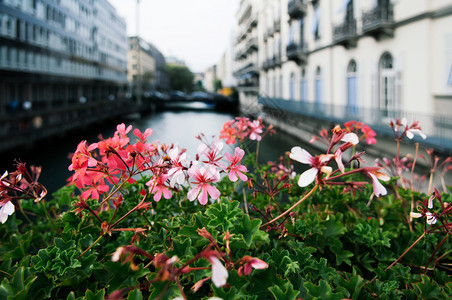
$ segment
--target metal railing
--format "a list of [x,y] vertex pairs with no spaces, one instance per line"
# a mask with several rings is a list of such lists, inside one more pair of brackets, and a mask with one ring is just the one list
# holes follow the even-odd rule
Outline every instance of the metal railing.
[[442,152],[452,153],[452,116],[442,115],[435,115],[394,110],[384,110],[376,108],[353,107],[345,105],[325,104],[311,102],[297,101],[264,97],[259,97],[259,104],[272,109],[307,117],[324,120],[326,124],[341,124],[351,120],[360,121],[367,124],[379,134],[389,136],[393,134],[392,130],[389,126],[389,121],[397,119],[406,118],[409,124],[415,121],[419,121],[423,132],[427,135],[427,139],[424,140],[416,136],[413,140],[427,147],[431,147]]

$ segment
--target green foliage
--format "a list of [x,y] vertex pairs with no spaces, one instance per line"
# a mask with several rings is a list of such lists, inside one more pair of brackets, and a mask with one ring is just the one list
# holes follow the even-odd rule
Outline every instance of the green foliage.
[[190,92],[193,90],[193,86],[194,74],[190,71],[188,67],[179,65],[167,64],[167,71],[169,78],[171,90],[179,90],[185,92]]
[[[444,236],[432,233],[420,240],[397,264],[387,269],[426,229],[424,220],[414,220],[411,231],[405,217],[409,212],[405,202],[392,195],[369,201],[370,189],[354,195],[344,192],[341,186],[324,187],[293,210],[291,215],[265,227],[260,227],[299,200],[308,191],[294,185],[273,198],[262,192],[252,195],[253,191],[224,179],[218,184],[222,197],[214,203],[203,206],[187,200],[187,187],[174,192],[172,199],[157,202],[147,198],[145,209],[133,210],[143,198],[140,190],[147,189],[148,176],[143,176],[134,183],[122,186],[123,204],[117,209],[106,209],[93,199],[86,201],[102,220],[118,220],[128,214],[112,231],[102,232],[100,221],[86,210],[81,213],[73,211],[79,199],[75,186],[64,187],[54,194],[54,199],[43,204],[54,218],[54,225],[46,218],[42,207],[31,200],[22,200],[22,206],[32,219],[30,223],[18,213],[12,216],[0,228],[0,299],[102,299],[114,293],[125,299],[135,300],[160,298],[169,299],[181,296],[183,291],[188,299],[206,299],[212,296],[229,299],[451,299],[452,285],[450,278],[451,242],[447,239],[438,251],[442,254],[431,262],[427,275],[421,275],[430,256]],[[206,249],[220,253],[219,258],[228,271],[227,285],[218,288],[213,284],[211,262],[202,254]],[[117,261],[112,261],[112,256],[119,247],[133,246],[153,256],[163,255],[170,259],[176,257],[171,265],[157,266],[149,256],[126,253]],[[251,270],[249,274],[244,274],[244,256],[259,259],[268,264],[267,268]],[[269,166],[255,167],[255,174],[247,174],[256,181],[265,172],[269,172]],[[400,196],[419,199],[425,196],[400,190]],[[172,269],[177,271],[177,281],[161,274]],[[246,193],[249,205],[246,213],[242,192]],[[129,229],[142,228],[144,232],[137,234]],[[442,201],[451,201],[450,195],[445,195]],[[266,177],[272,181],[277,175],[271,174]],[[201,282],[196,293],[192,288]],[[209,234],[199,234],[203,228]],[[253,163],[254,155],[247,158]],[[183,270],[186,265],[193,271]],[[256,190],[266,187],[256,185]]]

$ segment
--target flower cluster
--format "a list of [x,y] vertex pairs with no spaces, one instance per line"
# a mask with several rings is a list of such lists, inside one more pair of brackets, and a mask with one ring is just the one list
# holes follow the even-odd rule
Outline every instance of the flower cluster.
[[251,140],[255,140],[260,141],[264,135],[268,133],[272,133],[272,125],[268,126],[264,133],[265,126],[263,123],[261,118],[252,121],[245,117],[236,117],[236,118],[225,123],[220,133],[220,139],[225,139],[227,144],[236,144],[238,140],[241,144],[247,137]]
[[427,137],[421,130],[420,124],[418,121],[414,121],[411,125],[408,125],[406,117],[401,119],[397,118],[395,122],[391,120],[389,125],[392,129],[396,140],[402,140],[405,136],[409,139],[412,139],[414,136],[414,134],[418,134],[422,139],[426,139]]
[[174,191],[178,190],[186,181],[190,189],[187,195],[188,199],[192,201],[196,199],[204,206],[207,202],[209,197],[215,200],[221,195],[218,189],[212,185],[220,180],[220,173],[226,172],[231,181],[235,181],[239,178],[246,181],[247,168],[239,163],[244,155],[244,151],[237,147],[234,152],[234,156],[226,153],[224,157],[230,164],[225,165],[220,161],[224,158],[220,154],[224,144],[217,140],[211,143],[201,143],[197,150],[196,160],[192,161],[187,160],[186,150],[173,145],[160,144],[159,142],[151,143],[147,141],[153,130],[147,129],[143,134],[138,128],[133,131],[137,141],[133,144],[128,136],[133,127],[119,124],[113,137],[88,145],[86,141],[80,142],[72,158],[72,163],[68,169],[75,172],[68,180],[82,190],[81,195],[81,201],[85,201],[89,198],[99,200],[101,195],[108,195],[103,198],[103,202],[110,198],[118,198],[114,195],[125,182],[134,183],[136,175],[144,173],[151,175],[150,180],[145,184],[149,187],[147,193],[153,194],[154,201],[158,201],[163,197],[170,200]]
[[[349,149],[353,146],[359,143],[358,137],[355,133],[351,133],[336,126],[332,131],[332,137],[326,154],[322,154],[314,157],[307,151],[299,147],[293,147],[289,156],[292,159],[304,164],[310,165],[311,168],[302,173],[299,178],[298,183],[299,187],[305,187],[315,181],[317,185],[344,185],[346,190],[355,189],[364,185],[364,183],[355,181],[347,182],[338,182],[336,180],[344,176],[356,173],[362,173],[371,178],[373,186],[374,195],[378,197],[387,194],[386,188],[380,183],[378,179],[386,181],[389,180],[389,176],[381,172],[379,167],[364,167],[345,172],[345,166],[349,164],[354,160],[360,160],[361,153],[354,155],[344,166],[343,159],[343,152]],[[333,159],[336,163],[338,169],[334,171],[330,164]],[[339,170],[342,174],[331,176]],[[337,148],[332,155],[331,153],[337,145]],[[343,142],[342,145],[338,143]]]
[[2,224],[6,222],[9,216],[13,214],[15,210],[15,204],[20,206],[19,199],[34,199],[35,203],[41,201],[47,194],[46,188],[38,182],[39,177],[41,173],[41,167],[31,166],[29,170],[24,163],[18,162],[16,165],[17,170],[9,174],[6,170],[0,178],[0,221]]
[[376,135],[375,131],[371,129],[368,125],[361,122],[355,121],[354,120],[344,123],[345,130],[349,132],[353,132],[357,135],[359,131],[363,134],[359,137],[359,141],[365,138],[368,145],[375,144],[376,144],[377,141],[375,137]]

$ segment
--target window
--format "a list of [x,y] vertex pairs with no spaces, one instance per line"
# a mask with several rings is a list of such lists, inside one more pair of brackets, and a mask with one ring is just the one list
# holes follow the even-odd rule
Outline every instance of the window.
[[291,73],[290,78],[290,84],[289,88],[290,94],[290,100],[294,100],[295,80],[295,74],[293,73]]
[[315,87],[315,102],[317,105],[321,104],[322,100],[322,83],[321,72],[321,68],[318,66],[316,70]]
[[448,85],[451,86],[452,86],[452,64],[451,66],[448,79]]
[[356,61],[352,60],[349,63],[347,70],[347,103],[350,113],[354,114],[358,113],[356,108],[357,104],[357,82],[356,84],[357,79],[356,75],[357,69]]
[[283,77],[284,76],[280,75],[279,84],[279,97],[282,98],[283,98]]
[[380,60],[379,69],[379,109],[382,110],[384,116],[389,117],[391,112],[397,108],[397,103],[395,95],[395,73],[393,65],[393,58],[390,53],[386,52],[382,56]]
[[316,40],[320,39],[320,12],[319,1],[314,1],[316,2],[313,2],[314,9],[313,22],[313,26],[312,30],[313,30],[314,39]]
[[307,86],[306,71],[304,68],[301,73],[300,91],[301,99],[302,101],[306,101],[307,99]]

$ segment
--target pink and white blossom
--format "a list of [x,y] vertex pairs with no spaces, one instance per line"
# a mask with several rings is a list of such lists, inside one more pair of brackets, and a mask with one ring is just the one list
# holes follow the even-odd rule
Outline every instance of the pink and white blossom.
[[391,178],[389,176],[385,174],[380,172],[375,171],[373,172],[367,172],[367,174],[371,177],[373,184],[373,192],[376,197],[383,195],[383,196],[387,194],[387,190],[386,189],[379,181],[379,179],[384,180],[382,181],[387,181]]
[[12,202],[10,201],[6,202],[0,202],[0,222],[3,224],[7,221],[8,217],[9,216],[13,214],[15,210],[15,208]]
[[190,201],[194,201],[196,198],[203,205],[207,204],[208,196],[215,200],[221,195],[218,189],[209,183],[214,183],[220,181],[220,175],[217,169],[213,165],[209,164],[205,165],[204,167],[198,168],[198,166],[194,164],[188,171],[188,175],[196,181],[190,182],[195,185],[188,193],[187,196]]
[[308,164],[312,166],[311,168],[301,174],[297,184],[301,187],[305,187],[314,181],[318,173],[321,172],[327,174],[327,177],[332,171],[332,167],[325,165],[335,156],[331,154],[323,155],[314,157],[308,152],[300,147],[296,146],[298,147],[293,147],[289,156],[292,159],[304,164]]
[[176,183],[180,184],[180,185],[184,183],[186,178],[184,171],[183,173],[184,166],[181,164],[186,163],[186,154],[185,152],[181,153],[178,147],[177,147],[168,151],[168,157],[169,155],[171,161],[172,167],[168,172],[171,187],[174,187]]
[[234,151],[234,157],[228,153],[225,153],[225,157],[231,164],[227,168],[228,172],[229,171],[228,175],[229,179],[233,182],[237,181],[238,177],[243,181],[247,181],[247,176],[243,173],[248,171],[246,167],[243,165],[239,164],[245,153],[243,149],[236,147]]

